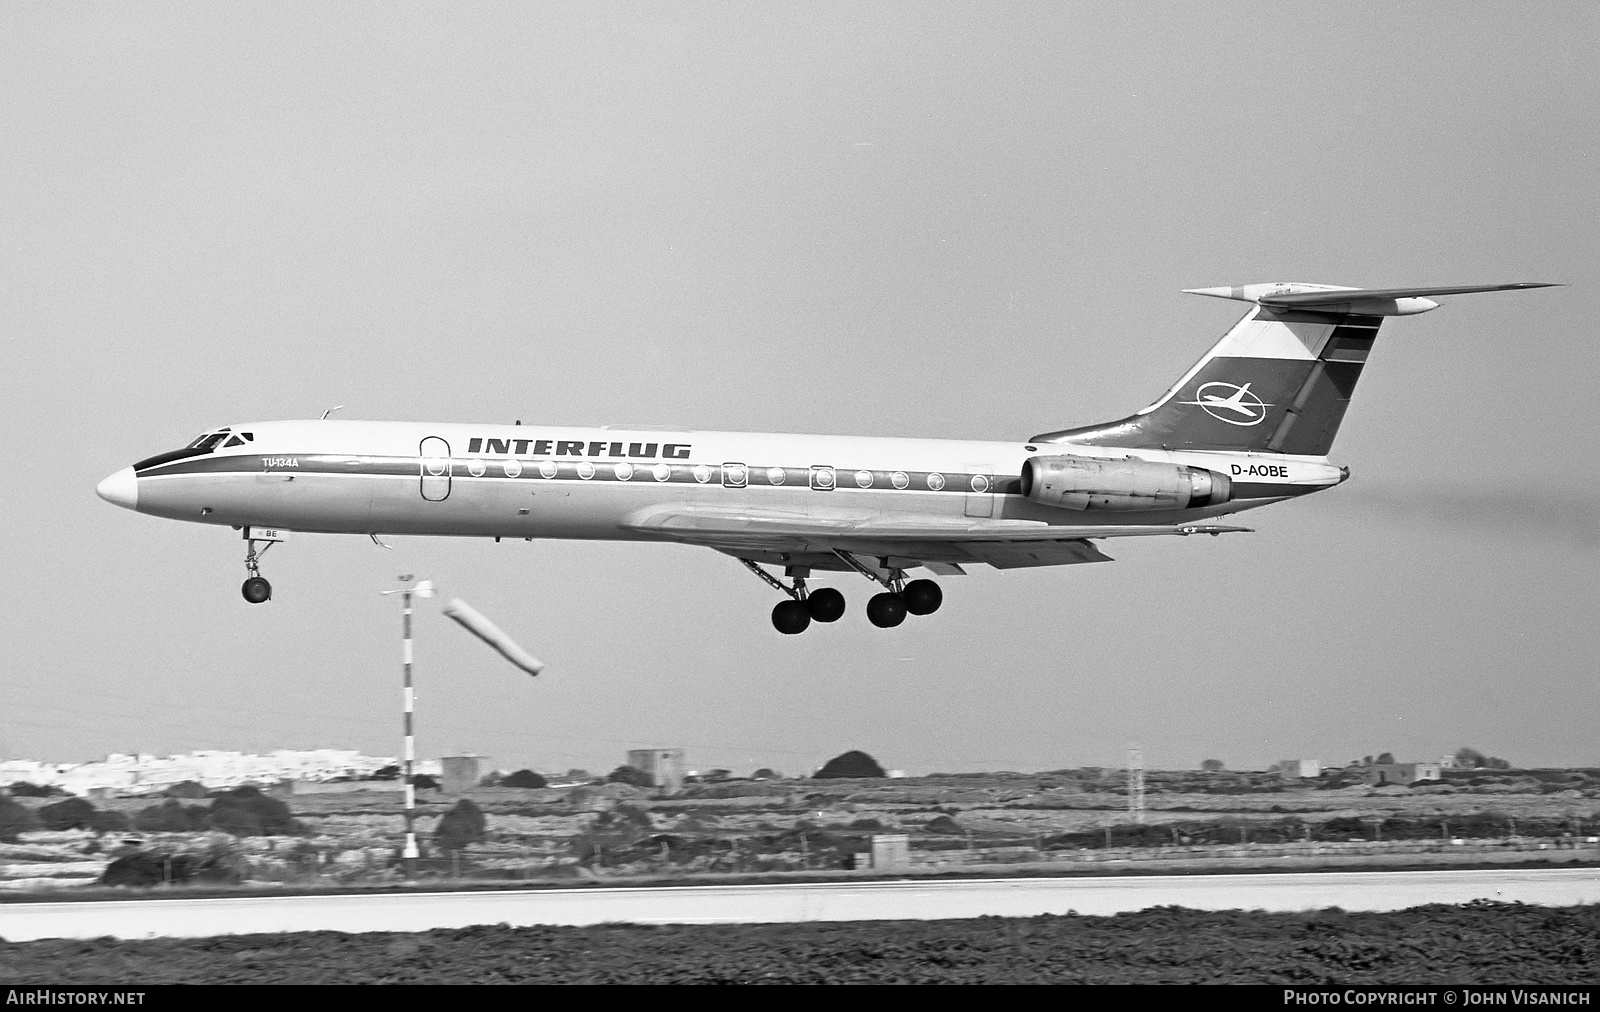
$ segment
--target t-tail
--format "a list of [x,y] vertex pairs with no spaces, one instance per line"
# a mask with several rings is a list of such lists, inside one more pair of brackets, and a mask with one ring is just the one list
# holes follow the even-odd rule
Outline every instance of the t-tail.
[[1328,453],[1384,317],[1419,314],[1438,307],[1430,296],[1552,287],[1541,283],[1390,289],[1359,289],[1300,283],[1269,283],[1234,287],[1191,289],[1190,293],[1253,303],[1253,308],[1155,403],[1128,417],[1116,421],[1035,435],[1031,441],[1146,449],[1252,451],[1321,456]]

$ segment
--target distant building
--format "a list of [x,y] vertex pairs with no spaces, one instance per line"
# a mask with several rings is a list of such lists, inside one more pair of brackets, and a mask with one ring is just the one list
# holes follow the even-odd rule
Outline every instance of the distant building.
[[896,870],[910,867],[910,853],[909,836],[905,834],[878,834],[871,837],[870,867],[876,870]]
[[1321,776],[1322,768],[1321,760],[1307,759],[1284,759],[1277,764],[1277,770],[1282,780],[1314,779]]
[[450,756],[441,758],[440,789],[447,794],[461,794],[477,786],[480,775],[480,756]]
[[645,773],[649,778],[652,785],[668,793],[676,792],[683,784],[685,772],[685,750],[681,748],[631,749],[627,754],[627,764]]
[[1407,786],[1420,781],[1442,781],[1441,764],[1436,762],[1415,762],[1411,763],[1399,763],[1373,764],[1360,767],[1366,783],[1371,786],[1394,785]]

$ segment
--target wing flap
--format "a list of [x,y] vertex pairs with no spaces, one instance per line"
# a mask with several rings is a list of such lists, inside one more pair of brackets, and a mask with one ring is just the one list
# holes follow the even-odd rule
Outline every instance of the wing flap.
[[1051,566],[1114,561],[1085,540],[1064,540],[1058,541],[1014,542],[986,542],[964,543],[960,547],[977,561],[1002,569]]

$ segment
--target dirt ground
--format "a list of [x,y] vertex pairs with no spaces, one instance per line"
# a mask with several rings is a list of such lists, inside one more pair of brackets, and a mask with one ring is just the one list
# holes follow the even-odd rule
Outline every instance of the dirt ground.
[[478,927],[413,934],[312,933],[240,936],[188,941],[46,941],[0,945],[0,981],[10,984],[305,983],[979,983],[1600,984],[1600,907],[1550,908],[1478,903],[1464,906],[1426,906],[1393,913],[1349,913],[1331,909],[1312,913],[1206,912],[1167,907],[1110,917],[1044,916],[1034,918],[705,926],[546,928]]

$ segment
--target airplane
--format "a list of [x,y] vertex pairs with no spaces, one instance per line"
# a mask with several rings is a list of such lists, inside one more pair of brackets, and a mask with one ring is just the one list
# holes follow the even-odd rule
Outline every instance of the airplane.
[[259,605],[273,596],[259,558],[293,532],[365,535],[411,535],[672,542],[711,548],[734,558],[784,596],[770,614],[777,632],[790,635],[842,618],[847,603],[838,588],[807,586],[815,572],[857,573],[882,587],[864,607],[870,623],[885,629],[939,610],[944,594],[937,580],[906,577],[911,569],[955,577],[976,563],[1004,569],[1111,561],[1094,542],[1115,537],[1213,535],[1249,531],[1217,519],[1334,487],[1350,475],[1327,457],[1383,318],[1431,311],[1437,296],[1553,287],[1542,283],[1376,289],[1297,283],[1266,283],[1185,291],[1250,304],[1244,316],[1155,402],[1121,419],[1002,441],[665,430],[317,419],[240,423],[209,430],[182,448],[152,455],[103,479],[98,496],[139,513],[241,530],[246,544],[244,600]]

